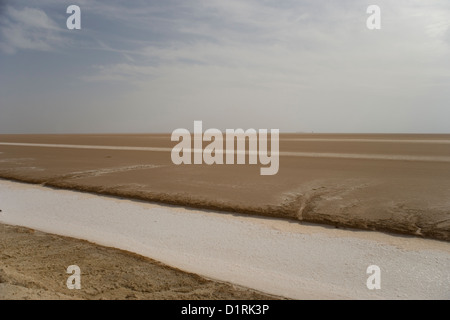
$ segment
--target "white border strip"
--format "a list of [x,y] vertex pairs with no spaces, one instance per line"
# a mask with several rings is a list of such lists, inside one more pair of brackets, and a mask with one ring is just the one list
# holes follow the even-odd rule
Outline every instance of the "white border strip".
[[[332,153],[302,152],[286,151],[282,151],[277,153],[273,153],[273,155],[297,157],[324,158],[334,158],[355,159],[378,160],[412,161],[433,162],[450,162],[450,157],[444,156],[426,156],[404,155],[369,154]],[[60,148],[83,149],[108,150],[139,151],[161,152],[182,151],[173,148],[163,147],[143,147],[121,146],[110,146],[88,145],[53,144],[21,143],[14,143],[0,142],[0,145],[9,146],[37,147]],[[193,149],[193,152],[204,152],[200,149]],[[241,151],[234,151],[235,154],[239,154],[244,153]],[[253,152],[245,151],[245,154],[253,154]],[[187,152],[191,152],[191,149],[183,149]]]

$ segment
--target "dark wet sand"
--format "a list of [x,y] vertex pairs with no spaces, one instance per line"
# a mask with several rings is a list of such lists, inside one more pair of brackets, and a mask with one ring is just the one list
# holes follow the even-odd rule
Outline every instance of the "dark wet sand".
[[[445,240],[450,240],[450,155],[450,135],[446,135],[291,134],[280,136],[280,152],[319,153],[315,156],[281,156],[278,174],[271,176],[260,176],[260,165],[173,165],[169,152],[83,149],[0,145],[0,177],[33,183],[153,201],[235,212],[280,217],[327,224],[410,234]],[[170,135],[130,134],[126,135],[0,135],[0,142],[173,148],[177,142],[170,142]],[[349,157],[345,154],[363,155],[366,159]],[[333,153],[332,157],[322,157],[320,153]],[[385,159],[369,159],[381,156]]]

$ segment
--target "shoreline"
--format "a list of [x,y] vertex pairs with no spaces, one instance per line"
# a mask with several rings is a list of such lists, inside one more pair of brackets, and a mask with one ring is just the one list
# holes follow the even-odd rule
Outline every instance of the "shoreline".
[[[0,173],[0,180],[43,186],[60,190],[75,191],[94,195],[128,199],[150,203],[165,205],[171,205],[201,210],[208,210],[219,211],[232,214],[235,213],[264,218],[278,218],[290,221],[311,223],[338,228],[346,228],[372,231],[385,232],[391,234],[414,236],[421,238],[438,240],[450,242],[450,230],[432,230],[425,231],[421,228],[415,225],[403,225],[387,224],[368,221],[364,219],[343,220],[336,220],[333,216],[325,215],[324,216],[311,214],[307,212],[298,213],[297,208],[292,208],[292,204],[283,204],[279,206],[267,206],[259,208],[236,205],[229,203],[214,202],[209,199],[194,198],[185,194],[178,194],[172,195],[165,193],[141,194],[138,192],[126,191],[114,188],[109,188],[105,186],[87,186],[70,183],[68,184],[63,181],[53,181],[35,180],[25,177],[8,176]],[[309,208],[309,204],[302,204],[306,212]]]
[[[327,227],[307,225],[281,220],[194,210],[190,208],[168,207],[125,199],[120,199],[17,183],[0,181],[3,197],[0,223],[19,224],[38,230],[87,240],[100,245],[115,247],[150,257],[168,265],[213,279],[218,279],[269,294],[297,299],[405,299],[450,298],[449,282],[450,246],[447,242],[365,231],[336,229]],[[380,291],[372,291],[365,288],[366,269],[371,263],[382,267],[384,288]],[[407,272],[413,267],[417,274],[412,275]],[[27,198],[26,203],[21,202],[19,198]],[[426,285],[426,290],[417,290]]]
[[174,205],[267,217],[282,218],[334,226],[373,230],[450,241],[450,173],[448,161],[423,161],[423,159],[450,159],[450,135],[385,135],[381,138],[374,134],[334,135],[280,134],[280,165],[278,173],[273,176],[260,176],[260,166],[244,165],[174,165],[171,160],[170,151],[174,144],[169,135],[139,134],[88,135],[0,135],[0,178],[60,188]]
[[[206,278],[171,267],[149,258],[131,252],[110,247],[106,247],[84,240],[52,234],[28,228],[0,223],[0,233],[4,241],[1,249],[0,272],[0,300],[97,300],[101,299],[114,300],[221,300],[267,300],[284,298],[269,295],[236,285]],[[65,282],[70,275],[65,270],[72,259],[82,260],[81,290],[68,290]],[[45,256],[45,267],[41,264]]]
[[[268,206],[260,208],[248,207],[226,203],[217,203],[208,199],[203,199],[193,198],[188,195],[180,194],[171,195],[164,193],[155,193],[151,195],[143,195],[137,192],[118,190],[104,186],[90,186],[78,185],[71,183],[68,184],[63,181],[45,181],[13,176],[8,176],[0,173],[0,180],[11,181],[33,185],[43,186],[60,190],[82,192],[95,195],[127,199],[163,205],[171,205],[185,207],[189,207],[193,209],[220,211],[231,214],[236,213],[259,217],[287,219],[298,222],[304,222],[317,224],[339,228],[347,228],[383,232],[400,235],[415,236],[426,239],[432,239],[446,241],[450,241],[450,230],[431,230],[425,231],[421,228],[414,225],[397,225],[390,223],[386,225],[361,219],[360,221],[356,219],[343,221],[334,219],[333,216],[327,215],[323,216],[305,213],[299,214],[295,208],[290,203],[279,206]],[[302,206],[308,210],[308,203]]]
[[349,224],[341,223],[338,224],[332,221],[314,220],[303,220],[281,214],[273,213],[265,213],[269,208],[263,212],[247,210],[219,205],[200,205],[196,202],[190,203],[186,203],[182,201],[175,201],[165,198],[158,200],[153,200],[144,196],[125,194],[121,193],[109,192],[103,189],[97,190],[86,189],[82,187],[64,186],[47,182],[42,183],[18,178],[7,178],[0,176],[0,182],[4,181],[43,187],[52,189],[56,191],[70,191],[82,193],[89,195],[109,198],[114,199],[135,201],[160,206],[165,206],[204,211],[211,211],[238,216],[259,219],[280,219],[289,223],[303,223],[307,225],[315,225],[319,227],[340,229],[342,230],[376,232],[392,236],[401,236],[412,237],[427,240],[441,241],[450,243],[450,240],[446,237],[442,238],[438,237],[437,238],[429,237],[417,232],[404,232],[390,228],[380,228],[377,226],[371,227],[366,224],[361,228],[358,224],[348,223]]

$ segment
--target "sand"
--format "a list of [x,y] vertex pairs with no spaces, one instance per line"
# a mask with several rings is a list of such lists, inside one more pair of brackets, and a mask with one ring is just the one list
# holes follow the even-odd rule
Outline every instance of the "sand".
[[[275,176],[260,176],[260,165],[173,165],[169,152],[175,144],[167,134],[87,134],[83,135],[0,135],[0,178],[39,184],[32,185],[0,180],[0,227],[1,233],[0,298],[12,299],[235,299],[266,299],[270,297],[301,299],[450,299],[450,135],[300,134],[282,134],[280,142],[280,170]],[[67,276],[64,272],[68,264],[79,264],[82,268],[84,290],[70,291],[64,286]],[[381,290],[369,290],[366,285],[368,265],[380,265],[382,281]],[[80,193],[61,189],[85,191],[92,193]]]
[[274,217],[278,217],[342,227],[353,227],[368,230],[386,231],[444,240],[450,240],[450,135],[304,134],[281,134],[280,147],[280,168],[278,174],[264,177],[259,174],[260,165],[172,165],[169,151],[176,143],[170,141],[170,135],[141,134],[111,135],[0,135],[0,177],[64,188],[193,207]]
[[[149,257],[191,273],[253,289],[272,295],[296,299],[450,299],[450,244],[446,242],[409,236],[390,235],[378,232],[344,230],[277,219],[259,217],[152,204],[146,202],[115,198],[0,180],[0,223],[16,225],[86,240],[102,245],[114,247]],[[82,283],[93,281],[88,294],[89,298],[114,297],[122,295],[122,286],[129,287],[128,280],[121,280],[127,273],[123,266],[134,267],[134,263],[119,264],[118,268],[104,264],[102,256],[87,263],[83,251],[53,247],[53,241],[42,241],[43,248],[35,252],[29,244],[32,239],[25,240],[25,244],[17,249],[14,238],[8,238],[4,246],[11,249],[11,253],[7,253],[3,268],[16,277],[27,288],[36,288],[34,281],[24,282],[29,269],[34,269],[52,279],[37,282],[50,292],[52,287],[45,287],[47,281],[61,285],[66,278],[61,276],[64,268],[59,264],[57,274],[48,264],[63,258],[63,265],[75,264],[94,278],[87,278]],[[369,290],[366,285],[368,276],[366,272],[369,265],[378,265],[381,270],[381,290]],[[173,283],[173,275],[161,276],[161,281]],[[131,284],[139,282],[139,273],[130,275]],[[155,296],[172,298],[173,289]],[[186,297],[195,296],[196,289],[187,289]],[[210,286],[207,292],[214,291],[215,284]],[[109,280],[105,284],[100,284],[106,276]],[[115,261],[116,257],[112,256],[108,261]],[[144,289],[149,283],[138,288]],[[114,270],[115,274],[107,275]]]
[[[63,300],[84,299],[157,300],[236,299],[275,299],[276,297],[263,294],[235,285],[211,280],[170,267],[148,258],[116,249],[100,246],[81,240],[50,234],[27,228],[0,224],[1,241],[0,246],[0,299],[29,300]],[[69,290],[66,285],[67,278],[71,275],[66,273],[66,269],[74,259],[78,262],[82,272],[81,290]]]

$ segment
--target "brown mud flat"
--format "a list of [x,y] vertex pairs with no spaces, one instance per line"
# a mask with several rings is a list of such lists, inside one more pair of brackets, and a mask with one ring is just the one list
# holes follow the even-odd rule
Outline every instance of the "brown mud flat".
[[[22,300],[27,299],[35,300],[46,299],[93,299],[122,300],[126,299],[153,300],[191,300],[216,299],[225,300],[232,299],[265,300],[279,298],[249,289],[227,283],[211,280],[167,266],[151,259],[118,249],[99,246],[85,241],[46,233],[27,228],[0,224],[0,235],[2,239],[0,246],[0,299]],[[81,271],[81,290],[69,290],[65,284],[69,276],[66,272],[67,267],[77,260]]]
[[[450,160],[450,135],[309,134],[286,134],[280,136],[280,152],[313,153],[309,156],[281,156],[278,174],[271,176],[260,176],[260,165],[173,165],[169,152],[121,150],[60,148],[0,145],[0,177],[13,180],[40,184],[55,187],[185,206],[292,219],[309,222],[329,224],[339,227],[349,227],[415,235],[450,241]],[[159,134],[132,134],[124,135],[0,135],[0,142],[16,143],[67,144],[80,145],[172,148],[177,143],[170,141],[170,135]],[[352,158],[347,154],[364,156]],[[322,157],[325,153],[333,156]]]

